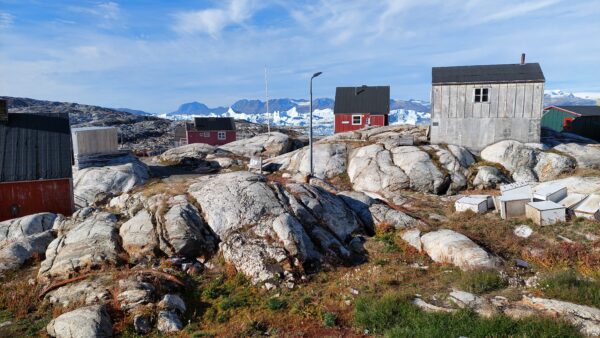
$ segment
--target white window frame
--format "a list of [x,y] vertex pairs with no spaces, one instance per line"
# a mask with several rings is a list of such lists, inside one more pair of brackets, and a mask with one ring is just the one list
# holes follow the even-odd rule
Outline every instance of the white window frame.
[[371,125],[371,117],[367,117],[365,123],[368,127],[369,126]]
[[[362,125],[362,115],[352,115],[352,125]],[[355,117],[358,117],[359,119],[359,123],[355,123]]]
[[343,120],[345,121],[341,121],[341,124],[345,125],[350,124],[350,121]]
[[[490,95],[491,91],[489,87],[478,87],[473,89],[473,102],[476,103],[490,103]],[[477,94],[478,89],[479,90],[479,94]],[[484,99],[485,96],[485,101]]]
[[225,140],[226,138],[226,131],[218,131],[218,140]]

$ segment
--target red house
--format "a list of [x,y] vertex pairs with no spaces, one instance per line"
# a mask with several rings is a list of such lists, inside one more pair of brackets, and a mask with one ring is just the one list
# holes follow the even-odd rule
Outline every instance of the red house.
[[233,118],[223,117],[205,117],[199,118],[195,118],[193,123],[186,123],[186,140],[187,144],[198,143],[203,143],[216,146],[236,141],[237,138],[236,133],[235,122]]
[[335,123],[335,133],[357,130],[369,126],[385,126],[389,125],[390,90],[390,86],[363,86],[359,87],[337,87],[336,92],[334,109]]
[[6,101],[0,100],[0,221],[11,219],[42,212],[52,212],[70,216],[74,210],[71,151],[72,153],[71,135],[68,114],[30,114],[26,113],[8,114]]

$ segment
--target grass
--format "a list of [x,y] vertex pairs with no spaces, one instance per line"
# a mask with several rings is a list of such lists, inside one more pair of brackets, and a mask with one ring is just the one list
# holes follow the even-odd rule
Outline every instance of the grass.
[[272,311],[279,311],[284,309],[287,308],[287,301],[284,300],[276,297],[273,297],[268,300],[267,304],[268,308]]
[[369,334],[381,335],[387,337],[457,337],[461,336],[474,337],[581,337],[579,331],[573,326],[547,318],[528,318],[516,320],[503,316],[498,316],[490,318],[483,318],[470,311],[464,310],[454,313],[427,313],[421,311],[409,301],[407,297],[391,294],[380,299],[362,298],[357,301],[354,313],[354,322]]
[[458,279],[456,281],[456,286],[461,290],[477,294],[481,294],[505,288],[508,286],[508,282],[503,278],[500,275],[497,271],[491,270],[482,270],[480,271],[461,272]]
[[572,270],[566,270],[549,275],[540,282],[541,287],[545,296],[551,298],[555,298],[580,304],[596,307],[600,307],[600,281],[587,279]]
[[334,327],[336,324],[337,320],[337,316],[335,313],[327,311],[328,312],[324,312],[323,317],[323,323],[325,327]]

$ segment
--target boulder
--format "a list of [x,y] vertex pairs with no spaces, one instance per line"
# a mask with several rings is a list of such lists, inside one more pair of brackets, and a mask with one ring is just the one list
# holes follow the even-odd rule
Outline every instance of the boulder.
[[62,338],[78,338],[87,337],[108,338],[113,336],[111,320],[104,306],[100,305],[93,305],[74,310],[63,314],[52,320],[47,326],[47,332],[51,337]]
[[177,295],[171,294],[166,294],[160,302],[159,307],[170,311],[177,312],[181,314],[185,313],[186,309],[186,307],[185,303],[182,298]]
[[498,168],[491,166],[481,166],[477,168],[477,173],[473,181],[473,187],[480,189],[493,189],[497,188],[501,184],[509,183],[511,181]]
[[402,232],[401,237],[403,240],[416,249],[420,252],[422,251],[421,235],[421,231],[418,229],[412,229]]
[[585,194],[600,193],[600,177],[594,176],[588,176],[584,177],[576,176],[573,176],[562,179],[554,180],[541,183],[536,186],[537,191],[538,190],[548,186],[562,186],[566,187],[569,193],[576,193]]
[[506,169],[511,172],[513,180],[517,182],[526,182],[545,181],[554,179],[562,174],[571,172],[575,166],[575,162],[571,157],[555,152],[542,151],[543,147],[537,147],[537,145],[525,144],[517,141],[509,140],[504,140],[489,146],[482,150],[481,157],[487,161],[501,164]]
[[[321,178],[330,178],[346,172],[348,152],[348,146],[344,143],[332,143],[318,142],[313,145],[313,156],[314,176]],[[276,166],[280,170],[289,171],[293,173],[307,174],[310,173],[310,163],[308,147],[305,147],[296,151],[264,161],[269,167]]]
[[55,277],[66,278],[83,270],[108,264],[117,264],[119,260],[119,255],[121,251],[120,242],[116,225],[117,221],[116,217],[112,214],[104,212],[95,213],[84,220],[79,222],[67,232],[60,235],[50,243],[46,251],[46,259],[42,261],[38,275],[38,279],[44,281]]
[[450,263],[464,270],[497,268],[497,259],[483,249],[466,236],[452,230],[443,229],[436,231],[430,232],[424,235],[420,238],[423,249],[433,261],[440,263]]
[[9,241],[8,240],[0,242],[0,272],[7,270],[12,270],[20,267],[35,254],[42,255],[46,250],[48,246],[55,238],[54,233],[50,230]]
[[521,142],[510,140],[505,140],[491,145],[485,148],[481,151],[481,157],[487,161],[501,164],[503,167],[512,172],[516,171],[519,168],[531,168],[535,165],[536,159],[536,149],[531,148],[526,146]]
[[226,155],[232,155],[230,152],[214,146],[202,143],[194,143],[170,149],[155,158],[157,162],[169,165],[180,165],[192,162],[196,162],[198,164],[203,162],[207,163],[205,160],[207,156],[216,154],[221,156]]
[[0,222],[0,242],[7,240],[21,239],[30,235],[37,234],[52,229],[55,220],[58,215],[51,213],[39,213],[23,217]]
[[238,155],[248,157],[261,155],[267,157],[276,156],[287,153],[293,150],[296,144],[290,136],[279,132],[263,133],[247,139],[238,140],[221,146],[222,149],[226,150]]
[[144,183],[149,179],[150,175],[149,168],[136,157],[132,155],[125,155],[113,159],[101,167],[90,167],[79,170],[75,170],[73,174],[74,194],[76,206],[83,207],[94,204],[98,199],[112,196],[116,196],[129,191],[135,187]]
[[108,285],[112,282],[111,278],[107,278],[105,275],[100,277],[91,279],[65,285],[55,290],[48,292],[44,298],[52,304],[60,304],[61,306],[66,307],[76,304],[82,303],[86,305],[91,305],[105,302],[112,298]]
[[585,145],[574,143],[567,143],[555,146],[554,149],[573,157],[576,161],[579,168],[590,169],[600,169],[600,146],[596,145]]
[[349,158],[347,172],[354,189],[358,191],[379,193],[388,198],[392,198],[398,194],[402,190],[410,187],[410,181],[408,176],[399,167],[394,164],[391,153],[380,144],[374,144],[358,148],[351,152]]
[[122,239],[122,246],[128,253],[133,260],[136,260],[149,255],[153,255],[159,244],[152,215],[145,209],[139,212],[132,218],[126,222],[120,227],[119,232]]
[[130,311],[152,302],[155,296],[155,287],[150,283],[139,280],[134,276],[124,279],[118,281],[118,288],[119,292],[116,296],[122,310],[126,311]]
[[537,162],[533,169],[540,182],[552,180],[559,176],[570,172],[574,170],[576,166],[576,162],[573,158],[550,152],[540,152],[537,156]]
[[450,182],[450,177],[437,166],[432,160],[428,153],[415,146],[405,146],[392,149],[392,156],[394,164],[402,169],[402,171],[410,178],[410,188],[415,191],[439,194],[445,193],[449,186]]
[[157,324],[157,328],[159,332],[164,333],[170,333],[179,331],[184,327],[178,315],[172,312],[168,311],[160,311],[158,317]]

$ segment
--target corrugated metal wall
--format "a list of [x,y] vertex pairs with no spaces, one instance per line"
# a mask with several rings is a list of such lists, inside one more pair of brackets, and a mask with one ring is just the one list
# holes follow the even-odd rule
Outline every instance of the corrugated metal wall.
[[600,142],[600,116],[584,116],[578,118],[573,121],[572,126],[572,130],[571,132]]
[[28,181],[32,180],[68,178],[72,177],[72,150],[70,127],[67,114],[10,114],[8,123],[4,124],[0,123],[0,182]]

